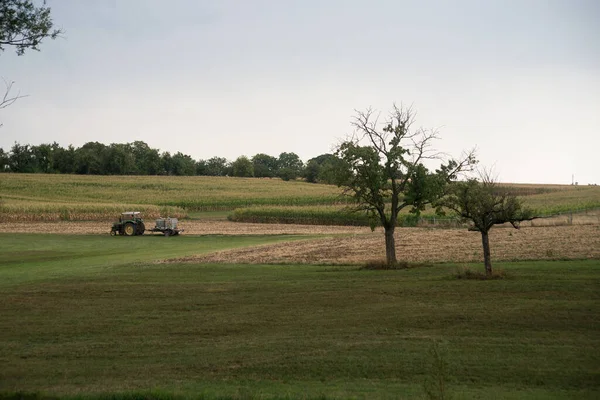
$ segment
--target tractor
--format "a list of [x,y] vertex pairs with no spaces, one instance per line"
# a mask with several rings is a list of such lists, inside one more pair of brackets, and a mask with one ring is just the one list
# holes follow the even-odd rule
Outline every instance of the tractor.
[[140,212],[123,212],[119,218],[118,222],[113,223],[110,234],[113,236],[117,235],[132,236],[139,235],[143,235],[145,231],[145,226],[143,221],[140,216]]
[[[140,216],[140,212],[125,212],[121,214],[118,222],[114,222],[110,234],[113,236],[119,235],[128,236],[143,235],[146,230],[143,220]],[[175,236],[184,231],[184,229],[178,228],[178,218],[160,218],[156,219],[155,227],[147,231],[161,233],[165,236]]]

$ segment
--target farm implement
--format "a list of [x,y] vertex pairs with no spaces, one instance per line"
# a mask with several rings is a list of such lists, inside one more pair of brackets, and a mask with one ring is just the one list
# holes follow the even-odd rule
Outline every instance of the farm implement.
[[156,219],[154,228],[147,230],[139,212],[123,212],[119,218],[119,221],[114,222],[110,232],[111,236],[121,235],[124,236],[132,236],[143,235],[146,231],[151,232],[156,232],[161,233],[165,236],[175,236],[184,231],[184,229],[178,229],[178,218],[160,218]]

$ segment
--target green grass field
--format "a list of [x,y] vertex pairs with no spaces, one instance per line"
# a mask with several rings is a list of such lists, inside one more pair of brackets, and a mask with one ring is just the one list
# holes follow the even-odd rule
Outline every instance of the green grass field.
[[[366,271],[355,267],[170,264],[152,262],[175,256],[301,238],[280,236],[244,237],[205,236],[112,238],[102,236],[0,235],[0,386],[1,398],[20,398],[18,392],[85,398],[173,398],[240,399],[265,398],[424,398],[424,384],[443,376],[449,394],[458,399],[591,399],[600,397],[600,261],[497,263],[496,267],[505,269],[512,278],[498,281],[465,281],[451,278],[455,265],[438,265],[391,271]],[[435,341],[448,370],[443,374],[433,367],[432,345]]]

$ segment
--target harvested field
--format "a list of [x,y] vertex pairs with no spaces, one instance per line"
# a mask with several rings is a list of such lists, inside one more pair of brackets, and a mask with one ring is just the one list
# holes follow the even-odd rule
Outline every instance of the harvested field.
[[[348,237],[339,237],[275,244],[242,249],[218,252],[207,255],[170,260],[174,262],[207,262],[230,263],[279,264],[285,263],[326,264],[361,264],[371,260],[385,259],[385,251],[383,234],[380,230],[373,233],[358,234]],[[492,257],[493,261],[564,259],[577,259],[600,258],[600,227],[596,225],[579,226],[533,227],[526,227],[519,230],[497,228],[490,232]],[[410,262],[482,262],[481,234],[461,229],[444,230],[419,228],[403,228],[397,230],[396,238],[398,260]]]
[[[245,223],[233,222],[222,219],[205,219],[203,220],[181,220],[180,225],[187,234],[202,235],[216,234],[229,235],[246,235],[285,234],[348,234],[371,233],[370,228],[354,226],[281,224]],[[5,223],[11,232],[20,233],[82,234],[109,234],[112,221],[57,221],[51,222],[31,221],[29,222],[15,222]],[[545,227],[565,225],[596,225],[600,223],[600,210],[591,210],[579,214],[565,215],[522,222],[522,227]],[[146,223],[148,228],[154,223],[149,219]],[[424,227],[436,227],[437,225],[424,225]],[[382,232],[381,228],[377,228],[376,231]],[[510,223],[505,226],[510,227]]]
[[[323,226],[283,224],[250,224],[216,220],[199,221],[180,221],[186,234],[201,235],[244,235],[293,234],[350,235],[295,242],[290,242],[236,250],[218,252],[208,255],[179,259],[174,261],[237,263],[256,263],[359,264],[385,257],[383,231],[379,227],[373,233],[367,227]],[[497,227],[490,232],[491,247],[493,260],[572,259],[600,258],[600,225],[589,225],[543,226],[523,227],[519,230]],[[478,262],[482,260],[480,237],[479,233],[458,229],[398,228],[396,233],[398,259],[403,261],[412,262]],[[17,233],[89,234],[109,234],[110,223],[88,222],[64,222],[52,223],[10,223],[10,231]]]
[[[221,220],[183,220],[178,224],[185,230],[185,234],[202,235],[255,235],[278,234],[347,234],[370,233],[370,228],[366,227],[338,226],[321,226],[286,224],[260,224],[238,223]],[[18,233],[77,234],[109,234],[112,222],[76,221],[47,222],[38,222],[16,223],[6,224],[11,232]],[[153,222],[147,222],[147,228],[152,226]]]

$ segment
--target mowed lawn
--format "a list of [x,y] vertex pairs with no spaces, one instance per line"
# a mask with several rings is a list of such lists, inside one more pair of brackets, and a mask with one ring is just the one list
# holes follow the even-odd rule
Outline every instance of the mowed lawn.
[[355,267],[242,265],[158,264],[152,260],[224,248],[291,239],[282,236],[246,237],[205,236],[114,238],[97,236],[1,235],[0,243],[0,393],[35,392],[52,395],[81,396],[136,393],[200,398],[425,398],[424,382],[439,378],[431,351],[435,342],[447,369],[444,380],[446,389],[455,399],[592,398],[600,397],[600,260],[497,264],[508,272],[510,279],[491,281],[465,281],[451,278],[455,265],[438,265],[393,271],[366,271]]

